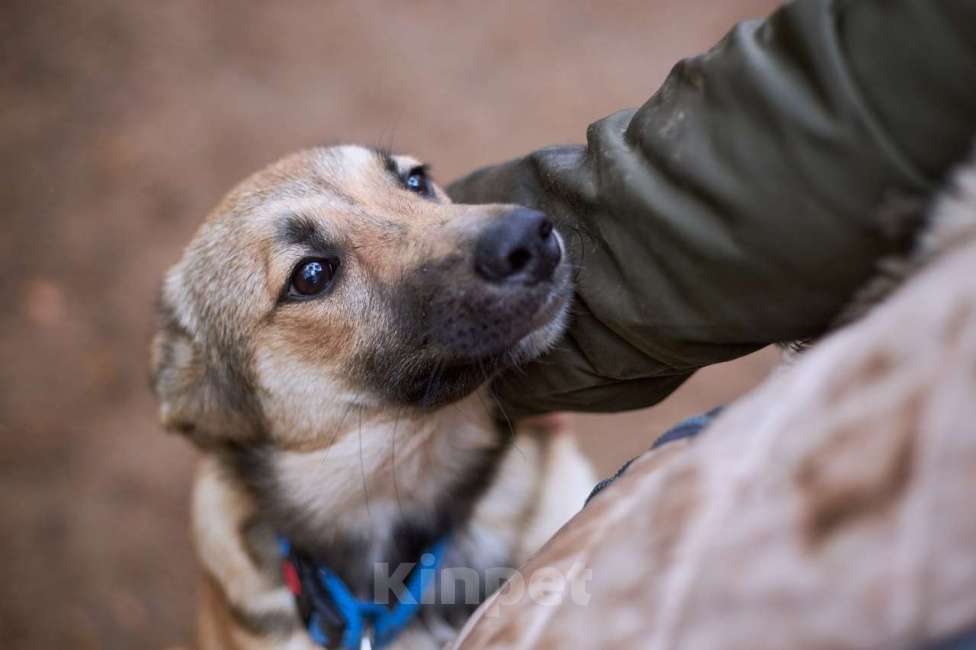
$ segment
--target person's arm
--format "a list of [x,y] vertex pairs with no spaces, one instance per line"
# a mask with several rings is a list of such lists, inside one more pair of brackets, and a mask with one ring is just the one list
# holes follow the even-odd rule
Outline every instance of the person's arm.
[[478,171],[450,185],[449,192],[456,202],[512,202],[546,210],[566,238],[579,270],[573,320],[566,339],[546,357],[502,378],[496,387],[505,409],[518,415],[559,409],[609,411],[647,406],[659,401],[699,368],[748,353],[769,343],[802,339],[820,334],[872,272],[879,258],[903,250],[908,234],[886,216],[908,197],[925,198],[971,147],[976,130],[976,0],[797,0],[763,21],[742,22],[710,52],[678,63],[663,86],[641,109],[620,112],[589,126],[586,146],[550,147],[510,162]]

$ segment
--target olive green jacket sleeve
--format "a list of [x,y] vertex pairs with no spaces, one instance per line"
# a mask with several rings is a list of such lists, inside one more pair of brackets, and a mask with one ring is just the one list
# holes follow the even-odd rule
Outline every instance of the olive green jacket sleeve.
[[653,405],[700,367],[742,355],[770,343],[818,335],[872,273],[879,258],[902,249],[907,237],[884,215],[907,197],[926,197],[969,148],[976,133],[976,0],[797,0],[765,20],[740,23],[713,50],[677,64],[661,89],[639,109],[619,112],[589,126],[586,146],[551,147],[469,175],[448,188],[457,202],[515,202],[545,210],[558,225],[579,268],[572,323],[565,339],[542,359],[502,378],[496,387],[503,404],[516,415],[556,409],[610,411]]

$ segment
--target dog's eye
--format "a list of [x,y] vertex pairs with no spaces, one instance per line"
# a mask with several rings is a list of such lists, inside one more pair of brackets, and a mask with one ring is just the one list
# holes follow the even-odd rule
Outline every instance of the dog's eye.
[[299,296],[311,296],[319,294],[331,285],[336,272],[339,266],[339,259],[335,257],[302,260],[297,266],[291,275],[290,293]]
[[404,179],[404,183],[408,189],[416,193],[426,196],[430,195],[430,189],[425,168],[421,167],[416,167],[410,170]]

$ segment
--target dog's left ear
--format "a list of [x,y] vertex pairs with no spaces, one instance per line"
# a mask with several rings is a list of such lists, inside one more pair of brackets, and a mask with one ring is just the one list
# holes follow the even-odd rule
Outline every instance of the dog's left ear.
[[151,345],[151,386],[160,403],[160,418],[165,428],[185,435],[200,447],[208,448],[228,442],[248,440],[260,433],[260,416],[247,390],[247,382],[230,368],[215,350],[210,350],[178,320],[172,307],[164,294],[160,306],[160,325]]

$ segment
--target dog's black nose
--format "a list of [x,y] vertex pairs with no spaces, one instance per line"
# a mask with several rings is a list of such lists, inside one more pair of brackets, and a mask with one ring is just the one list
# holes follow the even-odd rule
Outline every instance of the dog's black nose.
[[561,258],[560,246],[554,233],[552,224],[543,213],[525,208],[517,208],[507,215],[499,218],[486,229],[477,240],[475,252],[475,271],[484,279],[493,283],[509,283],[532,284],[550,279]]

